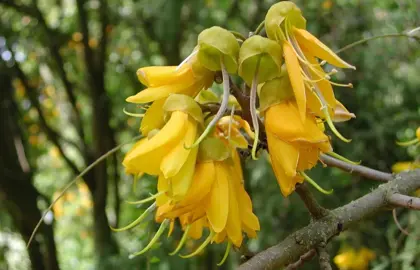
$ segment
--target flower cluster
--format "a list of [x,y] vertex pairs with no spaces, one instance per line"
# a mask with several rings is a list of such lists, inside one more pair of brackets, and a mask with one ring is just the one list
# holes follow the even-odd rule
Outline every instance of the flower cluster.
[[347,248],[343,249],[339,254],[334,257],[334,262],[340,270],[365,270],[369,269],[369,263],[376,258],[376,253],[372,250],[368,248],[364,247],[357,250],[348,246]]
[[[212,27],[200,32],[195,49],[179,66],[147,67],[138,69],[138,80],[148,88],[128,98],[128,102],[137,104],[147,111],[143,114],[127,114],[142,117],[140,132],[144,137],[133,146],[123,161],[127,173],[137,175],[147,174],[157,177],[157,193],[148,198],[132,203],[139,204],[151,202],[151,206],[134,222],[116,231],[129,229],[143,221],[149,214],[154,213],[155,221],[161,224],[159,229],[149,244],[134,256],[144,253],[154,244],[169,226],[169,236],[176,224],[185,232],[179,244],[172,254],[176,254],[188,238],[200,239],[204,230],[209,232],[203,243],[192,253],[183,257],[195,256],[210,243],[227,242],[227,251],[222,261],[226,258],[231,246],[241,247],[244,235],[253,239],[260,228],[257,216],[253,213],[252,202],[244,187],[241,163],[241,157],[251,156],[256,160],[263,150],[268,151],[271,164],[283,195],[288,196],[295,190],[296,184],[306,180],[325,193],[305,172],[316,165],[322,152],[346,160],[332,151],[330,137],[325,134],[324,121],[338,138],[348,142],[335,128],[333,122],[343,122],[355,117],[335,97],[332,85],[350,87],[352,84],[339,84],[332,81],[331,76],[338,70],[324,71],[323,66],[327,63],[340,68],[354,68],[306,30],[306,21],[298,7],[293,2],[283,1],[272,6],[267,13],[264,24],[266,34],[255,33],[248,38],[240,38],[228,30],[218,27]],[[215,83],[222,83],[223,93],[220,98],[209,88]],[[245,87],[241,90],[232,82],[238,78],[244,81]]]

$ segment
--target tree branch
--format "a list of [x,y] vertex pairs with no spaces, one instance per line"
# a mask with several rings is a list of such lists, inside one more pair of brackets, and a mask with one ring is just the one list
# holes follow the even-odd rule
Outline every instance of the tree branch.
[[396,193],[391,195],[388,198],[388,202],[393,205],[402,207],[407,208],[413,209],[420,210],[420,198],[412,197]]
[[243,270],[266,269],[272,269],[281,267],[299,259],[299,257],[312,249],[321,243],[326,242],[331,238],[340,233],[343,229],[347,229],[373,214],[390,205],[389,201],[389,197],[396,193],[409,194],[420,187],[420,169],[401,173],[394,176],[393,180],[381,185],[370,193],[346,205],[333,210],[330,215],[316,221],[290,235],[280,243],[261,252],[245,263],[238,268]]
[[328,253],[325,248],[325,247],[318,246],[316,249],[317,253],[319,257],[319,261],[320,269],[323,270],[332,270],[332,268],[330,262],[330,257]]
[[287,270],[293,270],[297,269],[303,265],[306,261],[310,261],[315,255],[316,254],[316,250],[314,249],[312,249],[310,250],[301,256],[299,258],[296,262],[290,264],[284,269]]
[[296,191],[304,203],[309,212],[315,221],[316,220],[317,220],[324,217],[324,216],[328,215],[328,210],[319,205],[315,198],[305,183],[301,184],[298,184]]
[[329,156],[322,153],[320,158],[322,162],[329,166],[338,168],[350,173],[356,173],[360,175],[369,179],[384,182],[391,181],[393,178],[392,174],[383,172],[369,168],[364,166],[347,163]]

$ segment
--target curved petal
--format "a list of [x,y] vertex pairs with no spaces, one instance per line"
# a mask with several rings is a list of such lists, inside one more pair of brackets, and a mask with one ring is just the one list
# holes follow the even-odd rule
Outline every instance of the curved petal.
[[228,183],[229,179],[227,173],[225,172],[226,168],[221,162],[215,162],[216,180],[213,186],[209,197],[208,206],[206,210],[207,217],[210,224],[214,232],[218,233],[224,230],[225,228],[228,216],[229,194],[229,190]]
[[[226,231],[228,236],[231,241],[235,246],[240,247],[243,239],[242,236],[241,221],[241,217],[240,215],[238,202],[235,188],[234,187],[233,181],[228,181],[229,189],[229,210],[226,226]],[[229,178],[229,175],[226,176]]]
[[156,87],[178,82],[182,82],[186,83],[191,82],[191,84],[194,79],[194,75],[192,70],[189,65],[185,65],[177,70],[177,66],[151,66],[138,69],[136,73],[138,78],[140,82],[148,87]]
[[141,122],[140,128],[140,132],[144,135],[147,136],[147,135],[151,130],[155,129],[159,129],[163,127],[164,125],[164,117],[163,104],[165,103],[166,99],[167,98],[165,98],[154,101],[152,104],[147,110]]
[[267,109],[265,117],[266,117],[265,125],[268,132],[275,134],[279,138],[287,141],[302,135],[305,131],[302,122],[300,121],[299,114],[297,107],[292,104],[294,103],[287,101],[272,106]]
[[169,179],[170,183],[172,196],[174,200],[180,201],[187,193],[193,179],[195,164],[198,151],[198,147],[194,147],[196,148],[191,149],[188,157],[182,167],[177,174]]
[[301,69],[298,58],[296,56],[291,44],[287,41],[285,41],[283,47],[286,66],[295,97],[296,101],[298,105],[300,117],[303,123],[306,118],[306,98],[305,87],[303,77],[301,73]]
[[184,145],[192,145],[196,138],[197,128],[197,124],[190,116],[186,126],[186,132],[183,139],[179,141],[179,143],[171,150],[169,152],[163,159],[161,163],[160,168],[164,176],[168,178],[175,176],[180,170],[186,161],[192,149],[186,149]]
[[135,95],[127,98],[126,101],[132,103],[146,103],[154,101],[160,99],[168,97],[171,94],[175,93],[179,93],[187,88],[192,84],[186,84],[182,82],[175,82],[177,83],[154,87],[150,87],[145,89],[141,91]]
[[314,36],[307,31],[303,29],[294,28],[293,31],[298,42],[300,46],[304,47],[306,51],[315,56],[326,61],[331,64],[337,67],[344,68],[350,68],[355,69],[355,67],[349,64],[336,55],[333,51],[324,44]]
[[296,171],[299,157],[299,152],[297,147],[289,143],[287,143],[277,138],[271,133],[267,131],[267,138],[269,151],[272,163],[282,168],[282,170],[287,176],[292,177],[296,175]]

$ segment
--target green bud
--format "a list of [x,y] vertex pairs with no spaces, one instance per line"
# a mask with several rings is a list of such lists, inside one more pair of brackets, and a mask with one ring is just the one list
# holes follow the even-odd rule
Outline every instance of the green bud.
[[215,26],[210,28],[206,29],[199,34],[198,39],[198,45],[199,49],[197,57],[199,61],[203,66],[212,71],[217,71],[221,70],[221,60],[230,74],[236,73],[238,65],[237,61],[239,50],[239,46],[238,42],[233,34],[227,30],[220,27]]
[[[273,40],[279,41],[283,41],[285,38],[285,27],[291,26],[295,26],[296,28],[305,29],[306,27],[306,20],[303,16],[300,9],[293,2],[287,1],[282,1],[270,7],[266,15],[265,20],[265,29],[268,37]],[[289,28],[288,31],[292,31]],[[287,24],[285,23],[287,19]]]
[[261,88],[259,92],[259,96],[260,106],[259,110],[262,112],[269,108],[269,107],[273,105],[278,104],[286,100],[293,99],[294,97],[293,91],[288,75],[276,78],[266,82]]
[[181,94],[171,94],[166,100],[163,106],[164,114],[165,112],[164,119],[168,119],[171,113],[175,111],[182,111],[188,114],[199,123],[203,125],[203,116],[201,108],[195,100],[189,96]]
[[219,98],[213,91],[209,90],[203,90],[202,89],[195,99],[198,102],[202,104],[214,102],[214,103],[219,102]]
[[231,153],[231,149],[224,143],[220,139],[213,137],[207,137],[199,144],[198,160],[203,162],[208,161],[221,161],[225,160],[230,157]]
[[282,47],[276,42],[258,35],[255,35],[245,41],[242,45],[239,54],[239,74],[245,81],[250,86],[258,67],[258,83],[266,82],[267,81],[280,76],[282,61]]

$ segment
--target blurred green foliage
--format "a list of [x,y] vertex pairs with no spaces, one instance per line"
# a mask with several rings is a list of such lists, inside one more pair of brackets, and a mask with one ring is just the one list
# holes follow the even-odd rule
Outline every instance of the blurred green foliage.
[[[273,1],[184,0],[180,1],[163,1],[108,0],[106,30],[109,35],[104,61],[106,66],[104,77],[106,94],[109,98],[111,115],[109,123],[115,131],[118,142],[125,142],[137,134],[140,120],[125,116],[121,110],[131,107],[124,102],[126,97],[142,89],[135,74],[137,68],[149,65],[177,64],[190,53],[195,44],[198,33],[208,26],[219,25],[245,34],[256,28]],[[341,53],[342,58],[356,66],[357,70],[337,73],[337,80],[353,83],[354,89],[336,89],[337,96],[358,118],[337,126],[345,136],[354,139],[349,145],[334,139],[335,151],[353,160],[362,160],[363,164],[384,171],[389,171],[395,162],[416,159],[419,155],[419,147],[402,148],[395,145],[395,141],[413,139],[415,130],[420,124],[420,44],[418,40],[401,37],[374,40]],[[65,92],[59,69],[51,54],[51,43],[57,44],[64,62],[62,67],[74,88],[77,106],[80,110],[84,128],[88,129],[93,124],[91,98],[101,98],[90,96],[78,11],[75,1],[38,0],[12,1],[0,0],[1,27],[0,46],[2,61],[0,72],[9,74],[14,65],[19,64],[36,93],[49,125],[57,129],[65,140],[77,141],[78,137],[68,98]],[[296,0],[308,21],[308,29],[335,50],[355,41],[375,35],[403,32],[420,26],[420,2],[397,0]],[[271,169],[263,158],[257,161],[246,160],[246,184],[262,228],[257,239],[250,240],[243,250],[233,252],[223,268],[232,269],[239,263],[241,254],[260,251],[277,243],[295,230],[309,223],[309,216],[298,196],[282,197]],[[413,235],[409,237],[402,234],[395,225],[390,211],[386,210],[335,238],[330,246],[330,254],[336,255],[342,247],[368,247],[376,253],[376,258],[371,265],[372,269],[420,269],[420,226],[420,214],[413,211],[403,210],[398,211],[400,222]],[[60,202],[61,209],[54,208],[55,234],[60,269],[94,269],[95,253],[92,222],[92,203],[89,193],[82,183],[72,188]],[[28,161],[33,167],[33,185],[51,200],[74,175],[42,129],[39,116],[28,96],[27,89],[15,78],[13,82],[13,93],[18,107]],[[129,261],[128,254],[145,246],[157,228],[152,221],[127,232],[113,233],[121,252],[109,258],[109,263],[123,269],[213,269],[223,255],[224,246],[212,246],[201,256],[188,260],[167,255],[177,245],[176,240],[164,240],[145,255]],[[367,193],[378,184],[338,170],[319,166],[309,174],[325,188],[335,188],[332,195],[315,194],[320,203],[327,208],[336,208]],[[110,226],[127,224],[143,212],[123,201],[141,198],[154,191],[155,179],[142,178],[133,191],[131,178],[118,165],[119,186],[109,184],[107,211]],[[10,217],[0,203],[0,269],[27,269],[28,261],[23,244],[14,245],[18,238]],[[82,1],[87,12],[90,33],[88,44],[94,52],[101,46],[100,1]],[[86,165],[74,145],[63,142],[64,153],[81,169]],[[49,32],[43,27],[34,5],[38,7],[48,26]],[[304,265],[304,269],[316,269],[318,263],[314,260]],[[87,132],[87,145],[92,144],[96,139],[92,133]],[[37,206],[42,212],[48,205],[40,199]],[[119,161],[130,146],[126,146],[118,155]],[[180,239],[181,232],[175,230],[173,239]],[[191,250],[198,243],[189,242],[186,247]]]

